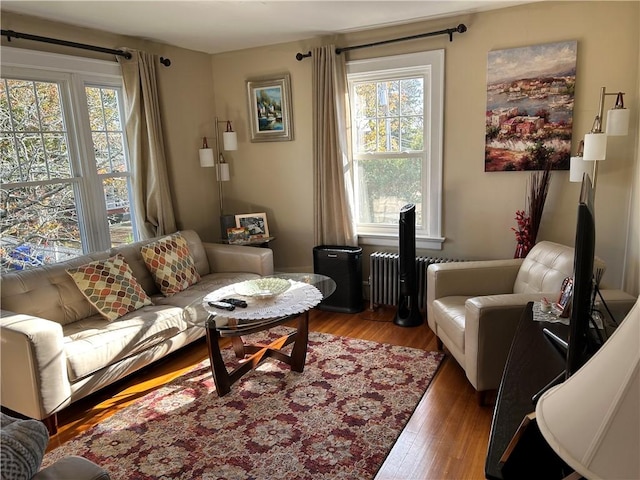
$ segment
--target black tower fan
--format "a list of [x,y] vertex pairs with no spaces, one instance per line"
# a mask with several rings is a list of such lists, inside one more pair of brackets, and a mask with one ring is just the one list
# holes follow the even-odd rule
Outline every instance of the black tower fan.
[[417,294],[416,267],[415,222],[415,204],[407,204],[400,210],[399,227],[399,288],[400,292],[397,311],[394,323],[400,326],[408,327],[422,325],[423,319],[418,307]]

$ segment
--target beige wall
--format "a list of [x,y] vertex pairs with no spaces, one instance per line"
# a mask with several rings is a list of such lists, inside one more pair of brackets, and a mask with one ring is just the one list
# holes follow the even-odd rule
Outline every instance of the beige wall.
[[[640,192],[638,157],[639,40],[640,8],[639,2],[543,2],[467,16],[349,34],[333,39],[339,47],[448,28],[465,22],[468,32],[454,36],[453,42],[442,36],[350,52],[350,59],[444,48],[446,68],[443,229],[446,240],[442,251],[418,252],[456,258],[503,258],[512,256],[515,246],[513,232],[515,210],[524,208],[528,172],[483,172],[487,53],[492,50],[574,39],[578,41],[578,62],[573,147],[590,128],[598,106],[599,88],[626,91],[625,104],[633,110],[630,136],[611,139],[607,160],[600,166],[597,193],[597,254],[609,264],[605,283],[638,294],[640,279]],[[329,39],[317,39],[210,56],[182,49],[82,29],[62,28],[57,24],[3,13],[1,27],[107,46],[132,46],[170,57],[173,65],[160,71],[161,102],[165,116],[165,139],[168,151],[179,228],[194,228],[208,240],[219,238],[217,191],[213,169],[199,169],[197,151],[202,135],[213,137],[213,116],[232,119],[238,132],[239,150],[225,154],[231,165],[232,180],[225,185],[225,213],[266,212],[276,241],[272,243],[277,270],[311,270],[313,241],[311,74],[311,60],[295,61],[295,55]],[[250,143],[245,80],[284,73],[291,74],[295,139],[290,142]],[[578,185],[568,183],[568,172],[554,172],[539,238],[573,245]],[[44,49],[41,44],[15,40],[11,46]],[[364,256],[365,277],[369,267]],[[606,108],[612,107],[608,97]]]

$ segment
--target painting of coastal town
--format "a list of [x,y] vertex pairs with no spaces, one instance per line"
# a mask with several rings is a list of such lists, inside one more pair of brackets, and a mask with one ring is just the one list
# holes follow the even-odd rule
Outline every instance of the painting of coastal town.
[[291,99],[290,78],[288,74],[274,78],[247,80],[247,87],[251,124],[251,142],[268,141],[288,141],[293,139],[293,129],[291,113]]
[[569,170],[570,158],[576,67],[577,41],[563,42],[492,51],[488,53],[485,172],[544,170],[549,162],[552,170]]

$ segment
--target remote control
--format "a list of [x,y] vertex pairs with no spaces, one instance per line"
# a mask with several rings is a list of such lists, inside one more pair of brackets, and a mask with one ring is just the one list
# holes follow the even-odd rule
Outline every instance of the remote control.
[[243,300],[232,298],[225,298],[220,301],[228,303],[237,307],[246,308],[247,306],[247,302]]
[[215,308],[222,309],[230,311],[233,311],[235,308],[235,306],[229,303],[221,301],[210,301],[209,300],[208,305]]

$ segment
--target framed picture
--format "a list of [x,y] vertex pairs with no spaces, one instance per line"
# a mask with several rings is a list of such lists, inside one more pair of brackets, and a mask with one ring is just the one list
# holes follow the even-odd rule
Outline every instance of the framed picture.
[[571,301],[573,293],[573,277],[566,277],[563,281],[560,294],[558,300],[554,306],[554,311],[555,309],[559,316],[565,318],[569,316],[571,307]]
[[235,215],[236,223],[237,228],[246,228],[251,238],[269,237],[269,233],[266,213],[251,213],[249,214],[245,214]]
[[239,244],[246,243],[249,239],[250,235],[248,229],[243,227],[238,228],[227,228],[227,235],[229,244]]
[[252,142],[287,141],[293,140],[293,125],[291,111],[291,100],[290,77],[287,73],[276,78],[247,80],[247,90]]

